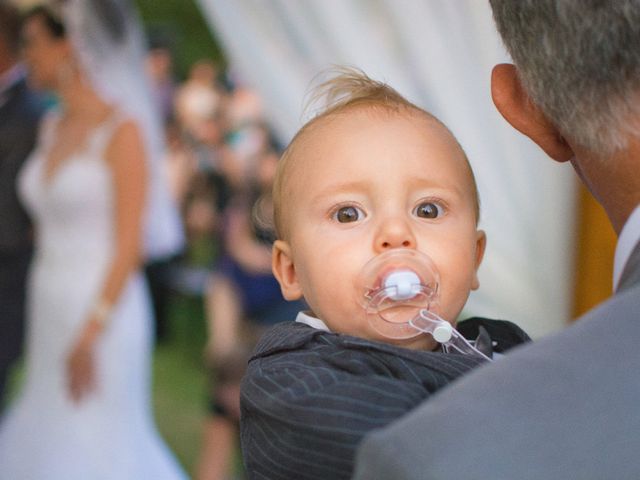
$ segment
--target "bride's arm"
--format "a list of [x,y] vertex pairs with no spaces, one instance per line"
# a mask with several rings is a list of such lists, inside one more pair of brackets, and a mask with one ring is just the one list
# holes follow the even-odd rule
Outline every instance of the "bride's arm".
[[139,129],[133,121],[125,121],[115,132],[106,152],[106,160],[111,170],[115,194],[114,219],[115,230],[114,235],[115,246],[113,258],[96,302],[87,319],[69,358],[69,387],[72,398],[77,401],[95,387],[95,374],[93,362],[93,346],[107,323],[110,310],[117,301],[131,273],[139,267],[141,262],[143,219],[147,185],[147,164],[143,145]]
[[106,152],[106,160],[111,169],[115,195],[114,222],[115,230],[114,234],[115,246],[114,255],[97,303],[109,307],[116,303],[125,284],[131,273],[140,267],[142,256],[143,211],[145,206],[147,186],[147,163],[139,129],[133,121],[126,121],[116,130]]

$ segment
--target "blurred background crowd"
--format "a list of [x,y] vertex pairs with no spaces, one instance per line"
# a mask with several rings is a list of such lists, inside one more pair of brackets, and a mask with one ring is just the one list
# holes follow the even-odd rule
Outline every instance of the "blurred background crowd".
[[[239,408],[238,387],[248,355],[263,326],[279,321],[293,319],[299,307],[285,302],[271,273],[271,245],[273,234],[269,221],[271,186],[276,164],[283,147],[275,138],[265,119],[260,95],[231,72],[223,70],[221,63],[210,58],[199,59],[190,65],[185,79],[179,81],[173,69],[174,61],[171,46],[155,44],[149,53],[147,66],[164,121],[168,149],[165,163],[166,173],[173,196],[180,210],[187,241],[183,253],[168,261],[147,266],[156,314],[156,337],[160,343],[168,345],[183,342],[189,359],[200,360],[193,352],[203,351],[201,372],[205,372],[205,391],[195,395],[204,407],[199,414],[207,417],[197,430],[203,430],[200,449],[181,445],[189,455],[201,449],[200,463],[196,463],[200,478],[220,478],[229,461],[234,469]],[[203,333],[203,322],[205,336],[194,335],[194,330]],[[186,339],[177,338],[181,331]]]
[[[283,145],[276,139],[265,116],[261,97],[238,73],[227,68],[227,62],[194,3],[168,2],[159,8],[155,2],[137,2],[144,24],[147,49],[143,65],[158,119],[162,126],[166,148],[161,163],[162,174],[180,214],[185,241],[182,248],[170,256],[148,261],[143,268],[150,288],[155,324],[154,386],[153,397],[158,428],[188,474],[201,479],[241,478],[242,468],[237,449],[238,396],[239,382],[252,347],[264,327],[277,321],[293,319],[301,304],[284,302],[271,271],[271,244],[273,237],[270,221],[271,183]],[[40,89],[33,92],[45,110],[60,108],[61,100],[54,92]],[[23,368],[19,362],[12,370],[5,405],[11,402],[23,380]],[[31,12],[36,2],[11,2],[23,12]],[[31,140],[38,130],[34,123]]]
[[238,395],[239,382],[251,349],[264,327],[279,321],[293,319],[302,305],[284,301],[271,271],[271,244],[274,240],[270,216],[271,186],[277,162],[283,147],[274,136],[266,119],[259,94],[231,71],[221,69],[221,63],[208,58],[196,60],[189,68],[185,80],[176,80],[171,48],[156,44],[149,52],[147,67],[153,83],[158,104],[164,116],[168,149],[165,166],[171,190],[180,209],[187,240],[184,252],[167,262],[149,265],[147,269],[154,291],[157,339],[162,344],[180,343],[179,332],[189,339],[184,346],[197,351],[202,339],[193,330],[202,332],[199,317],[204,318],[206,338],[202,360],[206,370],[207,418],[204,424],[202,452],[198,466],[200,478],[222,478],[216,472],[225,470],[224,463],[231,461],[232,469],[237,445]]

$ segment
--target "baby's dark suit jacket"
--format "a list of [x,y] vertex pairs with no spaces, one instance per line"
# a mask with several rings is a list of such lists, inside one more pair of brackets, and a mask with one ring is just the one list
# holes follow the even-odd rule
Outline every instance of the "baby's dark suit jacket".
[[[257,346],[241,386],[241,443],[245,465],[249,479],[346,479],[351,477],[356,447],[365,433],[388,424],[421,403],[432,394],[455,379],[484,362],[480,357],[427,351],[418,351],[344,335],[329,333],[294,321],[277,325],[267,332]],[[527,334],[510,322],[474,318],[460,323],[457,330],[474,339],[481,325],[489,333],[497,353],[529,340]]]

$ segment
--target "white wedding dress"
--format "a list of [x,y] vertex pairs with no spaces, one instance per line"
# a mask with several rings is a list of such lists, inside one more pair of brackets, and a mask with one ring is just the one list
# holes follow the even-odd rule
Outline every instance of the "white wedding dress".
[[56,119],[54,114],[46,124],[38,146],[19,176],[19,191],[34,220],[36,236],[36,253],[31,271],[28,293],[28,323],[24,381],[20,392],[0,424],[0,480],[170,480],[187,478],[157,432],[152,417],[150,397],[152,338],[150,305],[145,281],[139,272],[131,275],[98,342],[96,354],[97,388],[77,404],[71,401],[67,386],[66,359],[97,297],[114,251],[114,193],[109,169],[104,158],[104,148],[121,118],[116,114],[94,130],[84,146],[62,163],[50,179],[44,177],[44,161],[55,132]]

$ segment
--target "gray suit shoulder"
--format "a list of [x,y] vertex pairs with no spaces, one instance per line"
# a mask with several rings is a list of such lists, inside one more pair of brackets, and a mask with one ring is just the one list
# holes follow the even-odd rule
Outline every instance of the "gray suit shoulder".
[[355,480],[395,479],[487,479],[522,480],[567,478],[576,479],[640,479],[640,456],[636,453],[640,437],[640,418],[637,414],[637,405],[640,398],[640,355],[637,350],[640,340],[640,285],[636,284],[598,307],[562,332],[516,350],[502,359],[479,369],[433,397],[397,422],[366,437],[358,453]]

